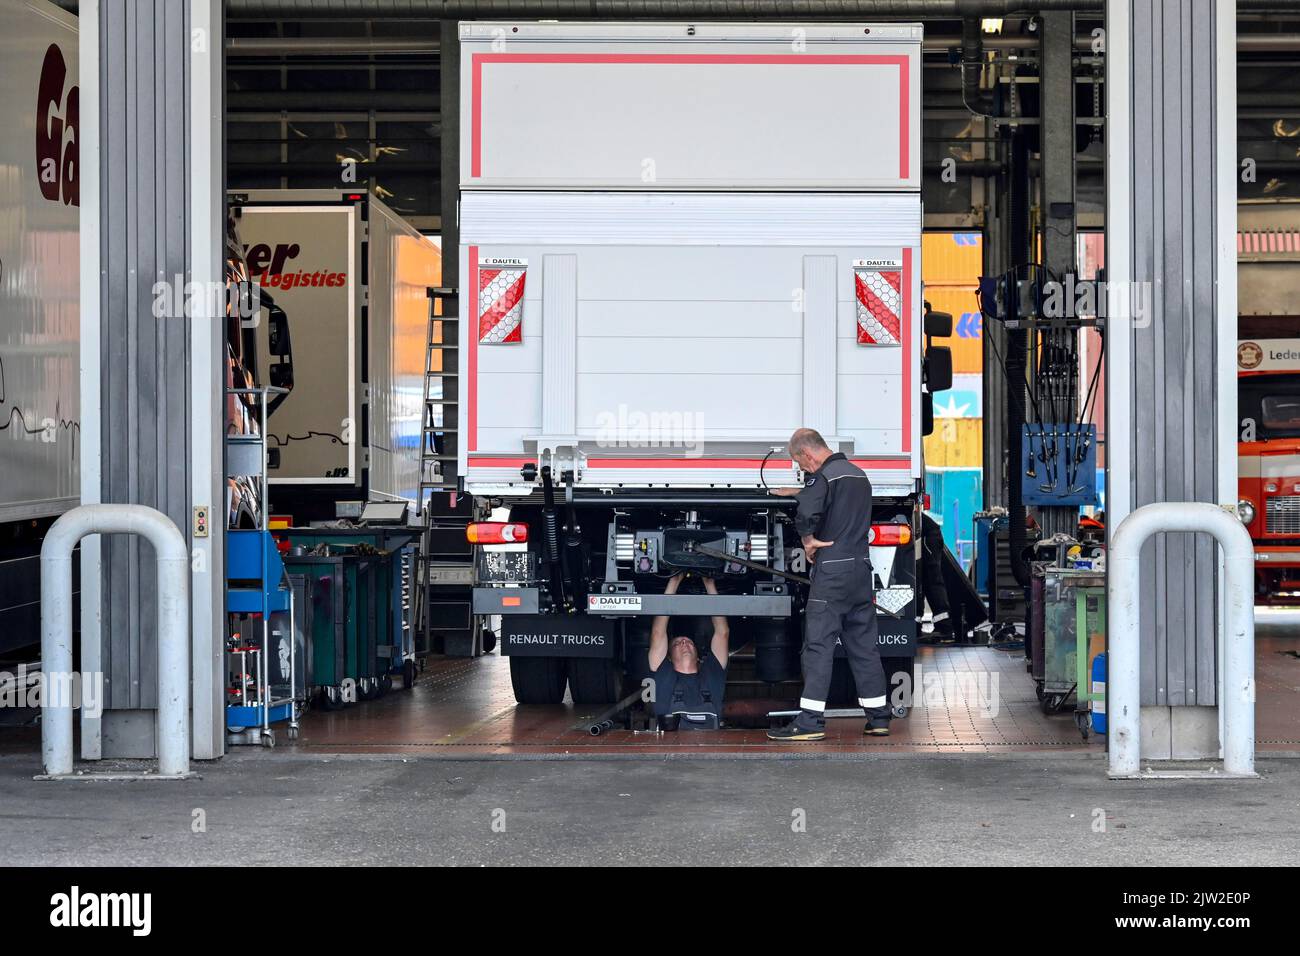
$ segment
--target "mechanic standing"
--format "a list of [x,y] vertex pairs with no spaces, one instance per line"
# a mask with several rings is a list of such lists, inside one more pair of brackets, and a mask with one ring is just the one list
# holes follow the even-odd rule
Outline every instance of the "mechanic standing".
[[806,474],[804,489],[779,489],[774,493],[799,497],[795,524],[809,562],[812,581],[805,613],[805,637],[802,654],[804,686],[799,715],[786,726],[767,732],[773,740],[814,741],[825,739],[825,713],[837,639],[843,644],[866,717],[865,735],[888,736],[890,712],[887,697],[887,682],[880,659],[869,545],[873,493],[867,476],[841,453],[833,453],[818,432],[805,428],[797,430],[789,441],[790,456]]

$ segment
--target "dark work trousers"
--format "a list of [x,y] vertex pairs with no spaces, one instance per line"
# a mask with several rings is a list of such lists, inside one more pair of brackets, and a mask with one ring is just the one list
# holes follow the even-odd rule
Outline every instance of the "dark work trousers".
[[843,644],[855,682],[860,704],[870,719],[888,718],[887,679],[880,660],[877,622],[869,561],[865,557],[823,562],[818,561],[813,564],[812,581],[805,617],[805,638],[802,653],[804,680],[800,722],[819,727],[823,725],[837,641]]
[[943,571],[943,556],[946,547],[940,526],[927,514],[922,515],[922,589],[923,595],[930,608],[936,634],[943,635],[951,634],[950,606],[948,593]]

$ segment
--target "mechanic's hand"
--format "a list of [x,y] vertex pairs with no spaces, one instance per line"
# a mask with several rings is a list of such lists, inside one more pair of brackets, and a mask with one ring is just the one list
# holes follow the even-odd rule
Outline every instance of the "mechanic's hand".
[[826,542],[816,539],[812,534],[802,536],[802,542],[807,560],[811,563],[815,561],[815,557],[816,551],[833,544],[833,541]]
[[678,589],[685,579],[686,575],[685,572],[679,572],[670,579],[667,584],[664,593],[669,595],[676,594]]
[[769,492],[773,495],[781,497],[796,497],[802,490],[802,488],[784,487],[779,488],[768,488]]
[[711,577],[703,577],[702,580],[706,593],[716,596],[718,593],[715,582]]

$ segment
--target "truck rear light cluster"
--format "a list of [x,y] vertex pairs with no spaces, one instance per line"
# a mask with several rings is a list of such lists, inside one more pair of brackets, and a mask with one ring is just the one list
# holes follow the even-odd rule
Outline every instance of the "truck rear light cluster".
[[748,540],[748,559],[755,562],[765,563],[769,560],[770,554],[769,536],[765,534],[751,534]]
[[633,561],[635,548],[635,535],[631,533],[617,533],[615,537],[615,561],[622,564],[629,564]]
[[870,529],[869,544],[876,547],[904,546],[910,544],[912,540],[912,530],[909,524],[873,524]]
[[499,522],[474,522],[466,526],[466,539],[473,544],[511,544],[528,542],[528,526],[523,523]]

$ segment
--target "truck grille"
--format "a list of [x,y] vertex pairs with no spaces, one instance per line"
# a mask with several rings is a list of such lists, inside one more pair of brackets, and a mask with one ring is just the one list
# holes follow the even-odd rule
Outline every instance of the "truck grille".
[[1273,535],[1300,535],[1300,494],[1289,496],[1277,496],[1266,499],[1266,533]]

